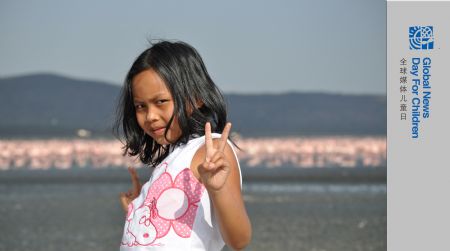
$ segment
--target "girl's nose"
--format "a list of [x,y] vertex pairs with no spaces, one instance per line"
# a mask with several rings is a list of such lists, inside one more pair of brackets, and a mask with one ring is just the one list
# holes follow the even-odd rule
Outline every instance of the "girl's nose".
[[148,122],[152,122],[158,120],[158,116],[155,110],[155,109],[152,108],[152,106],[150,106],[147,111],[146,118],[146,119]]

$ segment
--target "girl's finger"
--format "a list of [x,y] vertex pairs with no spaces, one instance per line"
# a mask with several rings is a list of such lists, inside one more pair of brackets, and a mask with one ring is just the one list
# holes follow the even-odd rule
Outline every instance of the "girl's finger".
[[126,212],[128,211],[128,200],[124,193],[120,193],[120,199],[123,210]]
[[228,122],[225,126],[221,136],[220,143],[219,141],[219,146],[218,150],[222,152],[224,151],[227,141],[232,124]]
[[204,161],[206,162],[204,162],[200,165],[199,172],[199,173],[203,173],[211,171],[210,170],[210,162]]
[[216,151],[212,157],[211,156],[210,162],[214,162],[213,163],[220,159],[220,158],[224,158],[225,157],[224,153],[220,151]]
[[133,167],[129,167],[128,169],[130,173],[131,177],[133,192],[135,193],[139,193],[140,191],[141,184],[140,183],[139,178],[136,171]]
[[218,159],[218,160],[214,162],[210,162],[213,164],[213,169],[212,167],[211,171],[214,171],[220,167],[223,167],[225,164],[226,163],[224,159],[222,158]]
[[214,152],[213,145],[212,137],[211,132],[211,126],[210,122],[207,122],[205,126],[205,139],[206,155],[205,157],[208,162],[213,153]]

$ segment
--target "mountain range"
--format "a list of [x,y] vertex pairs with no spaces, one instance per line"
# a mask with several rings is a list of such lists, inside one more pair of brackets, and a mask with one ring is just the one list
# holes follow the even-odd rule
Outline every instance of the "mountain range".
[[[111,131],[120,90],[119,86],[103,82],[82,80],[51,74],[35,74],[31,75],[4,78],[0,78],[0,137],[51,137],[55,136],[72,137],[81,129],[89,131],[93,137],[107,137],[112,136]],[[320,135],[386,135],[386,96],[380,95],[351,95],[324,93],[293,93],[278,94],[225,94],[228,107],[229,121],[233,122],[233,131],[245,136],[257,137],[266,136],[297,136]]]

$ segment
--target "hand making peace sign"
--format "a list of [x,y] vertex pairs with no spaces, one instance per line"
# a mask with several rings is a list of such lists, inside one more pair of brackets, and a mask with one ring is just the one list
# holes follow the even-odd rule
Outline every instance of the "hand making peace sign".
[[128,206],[134,199],[138,197],[141,191],[142,186],[139,180],[136,170],[132,167],[128,167],[128,170],[130,174],[132,182],[132,189],[131,189],[126,193],[120,193],[120,198],[121,204],[125,212],[129,211],[128,210]]
[[223,131],[217,147],[214,146],[212,137],[211,132],[211,126],[208,121],[205,126],[205,145],[206,151],[205,158],[204,162],[200,165],[198,170],[201,180],[205,187],[209,190],[211,189],[216,191],[221,189],[225,183],[230,173],[230,164],[227,159],[224,152],[228,137],[231,127],[231,123],[227,123]]

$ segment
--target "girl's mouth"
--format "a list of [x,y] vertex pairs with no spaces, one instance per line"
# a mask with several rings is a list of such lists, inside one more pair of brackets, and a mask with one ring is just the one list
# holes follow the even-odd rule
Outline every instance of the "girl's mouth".
[[165,130],[165,127],[161,127],[163,128],[159,128],[155,130],[152,130],[153,134],[158,135],[163,135]]

